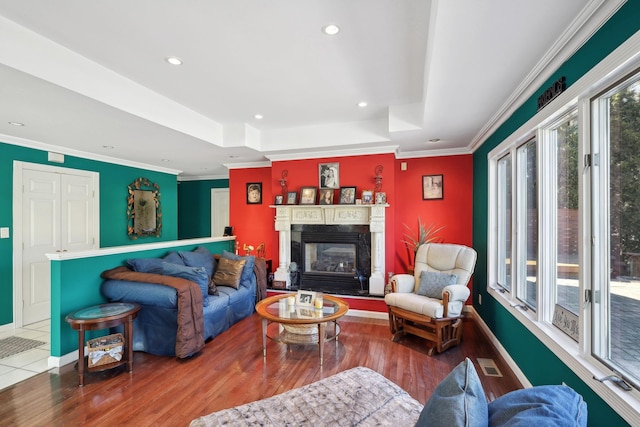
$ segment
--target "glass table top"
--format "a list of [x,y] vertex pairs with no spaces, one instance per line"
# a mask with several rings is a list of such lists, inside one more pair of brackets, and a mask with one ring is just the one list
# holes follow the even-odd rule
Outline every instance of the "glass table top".
[[134,309],[137,305],[130,303],[111,303],[107,304],[103,304],[89,307],[82,309],[70,314],[69,318],[77,320],[90,320],[123,314]]

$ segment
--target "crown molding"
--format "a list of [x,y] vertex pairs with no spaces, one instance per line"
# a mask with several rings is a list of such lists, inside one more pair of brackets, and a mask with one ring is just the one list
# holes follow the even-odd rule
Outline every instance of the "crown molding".
[[528,99],[534,95],[537,90],[575,53],[618,11],[627,0],[592,0],[581,12],[567,29],[541,59],[507,100],[471,141],[469,148],[473,153]]
[[193,176],[178,176],[178,182],[196,181],[213,180],[219,180],[224,179],[228,180],[229,178],[228,174],[226,175],[207,175],[199,176],[201,175]]
[[72,149],[39,142],[24,138],[17,137],[4,134],[0,134],[0,143],[4,143],[44,151],[58,153],[90,160],[142,169],[174,175],[178,175],[184,171],[166,168],[153,165],[107,156]]
[[271,166],[271,162],[263,161],[259,161],[261,162],[256,162],[234,163],[225,163],[222,165],[226,167],[230,170],[233,169],[237,169],[258,168],[269,167]]
[[415,158],[434,157],[461,155],[472,154],[472,151],[468,148],[454,148],[452,149],[435,149],[407,152],[401,152],[396,154],[396,158],[399,159]]
[[365,148],[358,148],[326,151],[305,152],[274,154],[265,154],[265,157],[272,161],[279,161],[298,160],[333,157],[354,156],[363,155],[386,154],[396,154],[399,146],[397,144],[392,146],[371,147]]

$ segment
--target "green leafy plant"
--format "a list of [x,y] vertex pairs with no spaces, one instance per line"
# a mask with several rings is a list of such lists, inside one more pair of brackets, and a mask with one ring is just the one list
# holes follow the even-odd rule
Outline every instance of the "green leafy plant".
[[[437,235],[445,226],[438,227],[424,224],[419,216],[417,220],[418,226],[417,234],[412,228],[405,224],[403,224],[409,233],[405,233],[402,241],[407,249],[409,256],[409,260],[412,265],[415,258],[415,256],[420,245],[437,241],[439,239]],[[414,257],[410,257],[412,253]]]

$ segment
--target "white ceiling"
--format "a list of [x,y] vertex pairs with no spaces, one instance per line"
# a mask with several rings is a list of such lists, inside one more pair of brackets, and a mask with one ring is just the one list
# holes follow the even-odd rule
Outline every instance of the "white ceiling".
[[[509,112],[547,78],[549,72],[601,25],[620,1],[590,0],[233,0],[120,0],[98,1],[74,0],[0,0],[0,140],[125,164],[140,164],[181,175],[181,179],[228,176],[228,167],[245,167],[251,163],[303,157],[326,157],[348,154],[395,152],[398,157],[470,153]],[[321,28],[332,22],[342,29],[336,37],[323,34]],[[171,66],[163,59],[175,55],[185,62],[180,66]],[[24,122],[22,127],[11,126],[8,122]],[[369,104],[363,109],[356,105],[362,100]]]

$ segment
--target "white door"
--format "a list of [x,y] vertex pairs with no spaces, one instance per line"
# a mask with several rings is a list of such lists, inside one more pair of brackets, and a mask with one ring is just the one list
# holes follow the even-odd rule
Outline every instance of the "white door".
[[211,237],[222,237],[224,232],[224,227],[229,225],[229,188],[224,189],[211,189],[211,211],[212,215],[211,224]]
[[62,173],[28,169],[22,169],[22,176],[22,271],[21,277],[22,289],[22,322],[17,322],[25,325],[50,318],[50,263],[45,254],[49,253],[85,250],[94,247],[95,238],[94,223],[95,208],[94,199],[94,178],[91,173]]

